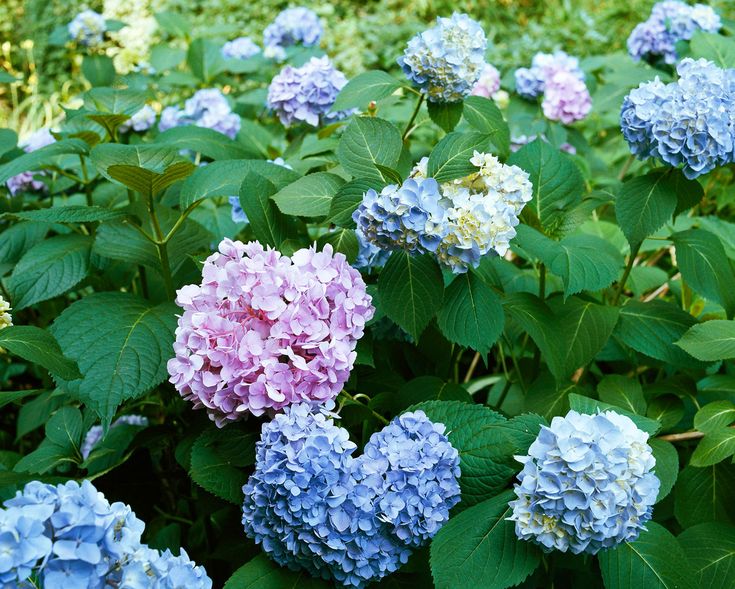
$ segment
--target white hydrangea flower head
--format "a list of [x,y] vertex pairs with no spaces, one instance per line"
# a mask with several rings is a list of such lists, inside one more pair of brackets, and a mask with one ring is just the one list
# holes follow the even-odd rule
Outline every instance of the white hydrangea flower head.
[[13,325],[12,321],[12,317],[10,313],[11,309],[10,305],[0,294],[0,330]]

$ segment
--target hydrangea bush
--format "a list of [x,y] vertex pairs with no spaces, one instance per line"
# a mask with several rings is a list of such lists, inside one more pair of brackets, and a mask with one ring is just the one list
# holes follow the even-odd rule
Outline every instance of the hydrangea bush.
[[[100,16],[66,14],[52,40],[85,90],[58,105],[49,102],[45,127],[0,129],[0,536],[0,586],[14,588],[359,587],[660,589],[733,586],[735,371],[735,247],[735,72],[732,16],[722,7],[660,2],[643,30],[626,13],[633,54],[588,55],[596,30],[545,35],[529,24],[525,37],[509,36],[502,17],[488,29],[486,14],[405,14],[406,22],[378,34],[398,39],[364,62],[388,65],[351,76],[333,42],[358,17],[372,23],[369,7],[348,16],[340,6],[294,6],[254,23],[214,24],[200,38],[184,13],[150,0],[107,1]],[[378,41],[354,36],[354,53],[364,53]],[[512,60],[497,60],[499,45],[517,47]],[[9,95],[34,79],[11,75]],[[20,104],[13,120],[31,121]]]

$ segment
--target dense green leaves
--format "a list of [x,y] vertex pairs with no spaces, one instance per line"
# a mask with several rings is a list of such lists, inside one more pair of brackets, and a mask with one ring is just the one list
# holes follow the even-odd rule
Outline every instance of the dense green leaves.
[[264,244],[276,247],[286,238],[286,220],[271,198],[277,191],[276,185],[264,176],[254,171],[248,171],[243,179],[239,192],[239,200],[253,230],[254,235]]
[[685,528],[704,522],[715,521],[733,523],[735,519],[735,512],[732,505],[732,498],[735,493],[735,466],[726,462],[701,468],[694,466],[688,466],[681,471],[674,490],[675,498],[675,516],[679,523]]
[[685,530],[678,536],[678,540],[683,549],[694,572],[698,587],[710,589],[726,589],[735,586],[735,527],[721,523],[714,522],[698,524]]

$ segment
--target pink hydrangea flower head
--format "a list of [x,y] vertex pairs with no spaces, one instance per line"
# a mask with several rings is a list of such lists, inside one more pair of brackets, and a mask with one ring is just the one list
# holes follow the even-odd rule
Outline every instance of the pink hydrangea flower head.
[[314,247],[297,251],[289,258],[256,242],[246,243],[224,239],[204,264],[201,285],[188,285],[179,290],[176,302],[184,311],[179,320],[174,346],[175,356],[167,363],[171,381],[182,396],[194,403],[195,408],[205,408],[219,427],[250,414],[258,415],[277,411],[294,403],[322,404],[336,397],[347,380],[356,357],[355,346],[375,310],[359,272],[348,264],[343,253],[334,253],[330,244],[319,251]]
[[493,65],[486,63],[480,75],[480,77],[472,90],[471,95],[479,96],[487,98],[491,98],[501,87],[500,73]]
[[543,113],[548,119],[568,124],[584,119],[590,112],[592,103],[590,94],[584,81],[579,79],[574,73],[561,69],[553,73],[547,80],[542,105]]

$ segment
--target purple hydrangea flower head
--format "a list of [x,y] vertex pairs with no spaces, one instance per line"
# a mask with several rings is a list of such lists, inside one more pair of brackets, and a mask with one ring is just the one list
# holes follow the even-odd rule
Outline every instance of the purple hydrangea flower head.
[[239,37],[226,43],[225,44],[222,49],[222,56],[226,58],[238,59],[245,60],[261,53],[260,47],[252,41],[250,37],[244,36],[246,37]]
[[493,65],[486,63],[483,68],[477,82],[471,91],[471,95],[482,96],[480,97],[491,98],[499,90],[501,85],[500,76],[500,72]]
[[267,106],[274,111],[285,126],[290,126],[299,122],[303,122],[316,127],[325,121],[341,119],[352,114],[353,110],[334,113],[330,111],[340,91],[347,83],[347,78],[331,64],[328,57],[313,57],[301,67],[286,66],[273,79],[268,89]]
[[[43,172],[36,172],[26,171],[12,177],[7,180],[6,185],[11,195],[14,196],[22,192],[45,192],[47,188],[45,184],[40,180],[36,179],[36,175],[43,175]],[[23,142],[20,145],[25,152],[29,153],[47,146],[56,141],[48,128],[43,128],[34,132]]]
[[711,7],[701,4],[691,6],[678,0],[665,0],[654,5],[650,17],[645,21],[637,25],[633,30],[627,41],[629,54],[636,60],[662,57],[666,63],[672,64],[677,62],[676,43],[683,40],[690,40],[696,31],[715,33],[720,30],[722,25],[720,17]]
[[524,465],[514,489],[517,498],[510,503],[513,510],[510,520],[515,521],[516,534],[520,539],[534,541],[546,551],[554,550],[593,554],[627,541],[634,541],[649,519],[661,485],[653,470],[655,463],[646,433],[637,428],[631,418],[609,411],[590,416],[571,411],[564,417],[554,417],[550,426],[543,426],[537,438],[530,447],[527,456],[517,458]]
[[369,440],[361,457],[353,458],[356,445],[351,442],[347,431],[335,425],[329,415],[302,404],[292,406],[263,427],[261,438],[256,447],[256,470],[244,487],[243,524],[247,535],[254,539],[274,561],[295,570],[304,569],[314,576],[333,579],[346,586],[360,588],[393,572],[406,562],[413,548],[421,546],[432,537],[448,519],[448,512],[459,500],[459,456],[444,434],[444,425],[432,423],[422,411],[402,415]]
[[182,123],[183,117],[183,111],[177,107],[173,106],[170,106],[163,109],[161,113],[158,125],[158,129],[160,132],[164,132],[170,129],[187,123]]
[[568,72],[580,81],[584,81],[585,77],[584,72],[580,69],[578,59],[562,51],[557,51],[553,53],[537,53],[534,57],[530,68],[518,68],[515,73],[516,90],[523,98],[534,99],[544,93],[547,82],[554,74],[560,71]]
[[168,107],[163,110],[158,127],[161,132],[177,126],[193,125],[212,129],[226,135],[232,139],[235,138],[240,129],[241,123],[240,117],[232,111],[229,103],[220,90],[212,88],[199,90],[190,98],[186,101],[183,110],[176,107]]
[[70,36],[73,40],[82,45],[89,47],[95,47],[101,44],[106,30],[106,22],[104,17],[100,14],[92,10],[87,9],[77,14],[73,20],[69,23],[67,28]]
[[276,47],[281,49],[294,45],[313,46],[318,44],[323,33],[322,27],[318,15],[309,9],[304,7],[296,7],[283,10],[272,23],[267,26],[264,31],[264,46],[269,47]]
[[168,362],[170,379],[182,396],[194,402],[195,408],[205,407],[211,418],[220,426],[251,413],[256,415],[279,410],[298,402],[324,403],[337,395],[348,378],[356,357],[355,347],[374,311],[364,283],[358,271],[349,266],[343,254],[334,252],[330,244],[318,253],[314,247],[297,251],[289,258],[272,249],[264,249],[259,242],[243,243],[226,239],[219,244],[219,251],[205,260],[202,285],[188,285],[178,291],[177,304],[184,309],[176,332],[175,357]]
[[124,133],[132,129],[134,132],[143,132],[149,130],[154,126],[157,117],[155,110],[149,105],[145,105],[140,110],[135,113],[126,121],[120,125],[119,130]]
[[708,172],[717,167],[735,161],[735,70],[723,70],[705,59],[693,60],[687,57],[676,67],[680,78],[675,82],[665,85],[658,80],[642,84],[631,92],[624,100],[621,112],[621,129],[633,153],[642,159],[654,157],[672,166],[681,167],[685,175],[691,179]]
[[450,18],[439,17],[435,26],[413,37],[408,43],[403,55],[397,61],[407,77],[432,102],[457,102],[470,94],[478,81],[485,66],[486,36],[480,25],[466,14],[454,13]]
[[[94,448],[101,440],[103,436],[103,428],[99,425],[95,425],[90,428],[85,437],[81,445],[80,452],[83,458],[86,460]],[[117,419],[111,424],[110,429],[114,428],[121,425],[125,425],[139,427],[144,427],[148,425],[148,418],[140,415],[125,415]]]
[[544,96],[542,102],[542,110],[548,120],[559,121],[565,124],[570,124],[576,121],[584,119],[589,113],[591,109],[591,97],[584,81],[579,79],[576,75],[567,70],[562,69],[555,72],[548,77],[545,84]]
[[[231,206],[231,217],[234,223],[247,223],[249,222],[248,218],[241,205],[239,196],[234,195],[227,197]],[[287,164],[283,158],[278,157],[273,160],[267,160],[268,162],[290,169],[294,169],[288,164]]]

